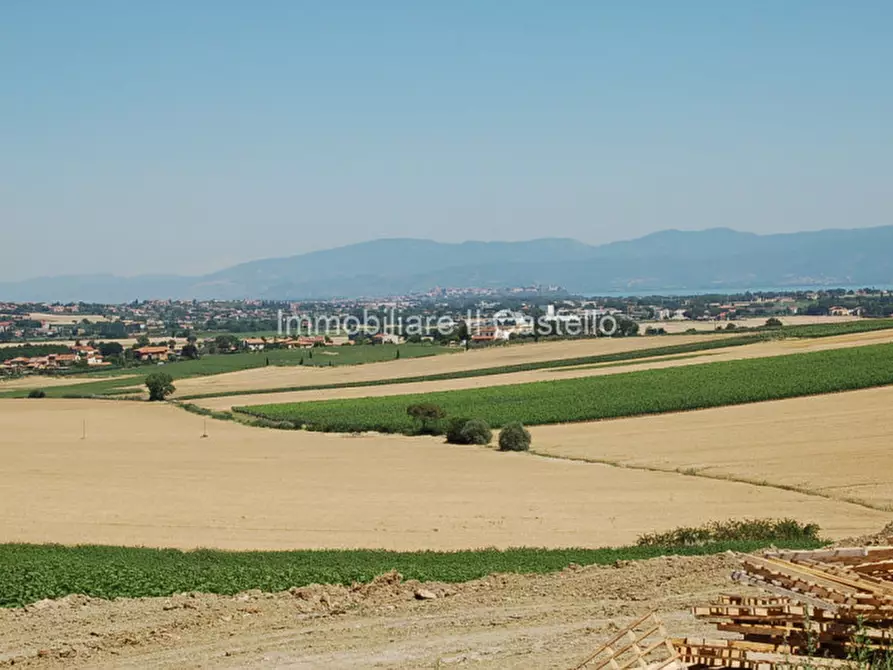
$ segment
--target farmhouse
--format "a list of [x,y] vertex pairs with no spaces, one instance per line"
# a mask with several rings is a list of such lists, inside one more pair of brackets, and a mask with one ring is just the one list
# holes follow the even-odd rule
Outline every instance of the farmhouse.
[[401,339],[398,335],[391,333],[376,333],[372,338],[376,343],[385,344],[387,343],[392,344],[401,344]]
[[136,349],[134,353],[139,360],[144,361],[167,361],[171,351],[165,346],[147,346]]
[[247,338],[242,340],[242,347],[250,351],[260,351],[264,349],[267,343],[265,339],[261,338]]

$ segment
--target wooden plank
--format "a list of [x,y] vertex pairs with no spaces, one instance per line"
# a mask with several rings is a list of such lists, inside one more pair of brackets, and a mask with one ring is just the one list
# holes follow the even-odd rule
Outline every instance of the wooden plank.
[[813,607],[834,612],[838,611],[838,605],[835,603],[771,584],[742,571],[737,571],[732,574],[732,579],[744,584],[761,588],[776,594],[805,604]]
[[[670,657],[656,662],[659,668],[667,667],[678,658],[675,649],[669,641],[663,624],[654,612],[650,612],[620,631],[577,666],[573,670],[581,670],[588,667],[592,670],[601,670],[609,666],[613,670],[627,670],[635,665],[641,670],[645,670],[653,665],[647,658],[662,648]],[[655,641],[649,642],[649,638],[655,635],[659,638]],[[643,627],[645,630],[636,630]]]

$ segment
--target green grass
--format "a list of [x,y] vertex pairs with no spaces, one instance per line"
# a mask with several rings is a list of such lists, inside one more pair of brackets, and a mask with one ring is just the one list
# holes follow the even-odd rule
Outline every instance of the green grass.
[[611,375],[422,394],[265,405],[235,408],[239,412],[273,421],[288,421],[311,430],[345,432],[372,431],[413,434],[417,427],[406,413],[407,406],[418,403],[434,403],[443,408],[449,416],[464,416],[483,419],[496,428],[517,420],[527,425],[563,423],[697,409],[843,391],[893,384],[893,343],[816,352],[622,373]]
[[[226,373],[256,368],[265,367],[268,359],[271,366],[297,366],[303,358],[303,365],[309,367],[323,367],[361,364],[394,360],[399,349],[401,358],[419,358],[455,352],[457,350],[434,345],[405,343],[400,345],[369,345],[318,347],[311,350],[277,350],[243,353],[207,355],[199,359],[174,362],[161,366],[143,366],[105,371],[94,374],[104,377],[119,375],[129,375],[128,379],[100,379],[96,381],[45,388],[48,397],[71,397],[108,396],[121,393],[126,387],[143,385],[146,375],[160,369],[171,375],[175,380]],[[41,388],[40,377],[35,377],[34,386],[23,390],[0,392],[0,397],[25,397],[31,388]]]
[[[752,552],[769,545],[764,541],[735,541],[692,546],[663,547],[652,546],[594,549],[522,549],[445,552],[394,552],[378,550],[313,550],[277,552],[230,552],[211,550],[187,551],[99,546],[78,546],[11,544],[0,545],[0,607],[22,606],[42,599],[77,594],[103,598],[162,596],[195,591],[229,595],[251,589],[274,592],[311,584],[339,584],[364,583],[395,568],[407,579],[458,583],[497,573],[539,574],[558,571],[573,563],[580,565],[607,565],[619,560],[640,560],[665,555],[706,555],[729,551]],[[772,543],[785,548],[812,549],[824,544],[814,540],[781,541]]]

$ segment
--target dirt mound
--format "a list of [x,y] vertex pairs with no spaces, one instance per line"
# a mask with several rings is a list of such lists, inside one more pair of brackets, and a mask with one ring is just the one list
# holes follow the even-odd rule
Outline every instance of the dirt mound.
[[884,527],[880,532],[873,534],[852,538],[847,538],[836,542],[834,546],[841,547],[881,546],[893,546],[893,521]]

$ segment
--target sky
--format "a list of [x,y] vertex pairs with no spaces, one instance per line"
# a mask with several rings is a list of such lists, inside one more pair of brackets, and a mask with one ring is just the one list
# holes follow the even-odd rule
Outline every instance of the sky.
[[658,230],[721,227],[764,233],[893,225],[893,38],[893,2],[864,0],[673,0],[452,0],[446,3],[411,0],[262,0],[157,0],[153,2],[6,0],[0,1],[0,282],[63,274],[200,274],[252,259],[290,255],[383,237],[429,238],[447,242],[568,237],[595,244],[641,236]]

